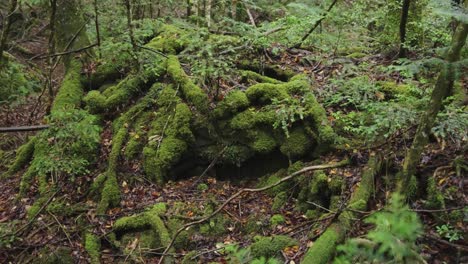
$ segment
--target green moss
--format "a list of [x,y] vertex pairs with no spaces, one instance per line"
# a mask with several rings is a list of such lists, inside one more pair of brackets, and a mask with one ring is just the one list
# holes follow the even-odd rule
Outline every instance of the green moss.
[[273,211],[277,211],[281,209],[286,204],[288,196],[286,192],[280,192],[275,196],[273,201],[272,208]]
[[306,107],[306,115],[312,117],[312,118],[317,129],[318,135],[319,145],[324,146],[329,144],[333,144],[338,138],[338,137],[333,130],[329,124],[325,109],[319,104],[313,94],[310,93],[304,96]]
[[305,131],[302,127],[296,127],[289,133],[289,137],[286,138],[284,142],[280,147],[280,151],[285,155],[291,158],[295,158],[300,157],[306,155],[308,151],[310,151],[313,145],[310,136],[307,135]]
[[242,80],[247,80],[249,79],[257,81],[262,83],[281,84],[282,82],[276,79],[268,77],[252,71],[246,70],[241,71]]
[[83,75],[81,78],[81,82],[89,89],[96,89],[108,82],[114,81],[118,79],[121,75],[120,71],[125,65],[116,65],[113,63],[105,62],[98,65],[95,70],[92,74],[87,76]]
[[255,152],[260,153],[266,154],[272,151],[277,147],[277,143],[275,139],[270,133],[260,130],[253,130],[250,134],[249,136],[254,139],[250,146]]
[[167,210],[165,203],[157,203],[142,213],[136,215],[119,218],[113,225],[113,229],[115,233],[120,234],[120,241],[123,246],[134,241],[136,236],[139,237],[139,247],[146,248],[163,248],[168,245],[171,239],[169,232],[161,218],[161,217]]
[[270,219],[270,224],[272,228],[274,228],[279,225],[285,223],[285,219],[282,215],[278,214],[273,215]]
[[332,195],[330,199],[330,204],[329,209],[333,211],[338,210],[340,207],[342,202],[341,197],[340,195]]
[[313,245],[307,252],[302,262],[302,263],[319,264],[325,264],[329,262],[334,253],[336,247],[339,242],[345,238],[342,236],[340,231],[336,230],[340,228],[336,224],[332,224],[317,240]]
[[145,45],[147,47],[168,54],[176,54],[181,51],[187,46],[190,41],[190,37],[188,32],[173,25],[163,24],[158,31],[158,35]]
[[379,88],[379,90],[387,94],[392,96],[399,95],[412,95],[412,93],[411,86],[407,84],[398,84],[393,81],[380,81],[376,83]]
[[264,216],[260,215],[252,215],[250,216],[249,216],[246,222],[244,227],[244,231],[248,234],[256,234],[261,232],[263,228],[267,228],[268,226],[268,219],[263,219]]
[[42,208],[47,201],[48,201],[49,197],[45,195],[39,197],[27,211],[27,217],[28,219],[32,219],[37,216],[38,213],[40,213]]
[[50,250],[49,248],[44,248],[40,253],[37,259],[33,260],[33,263],[38,264],[71,264],[75,263],[72,256],[72,251],[70,248],[64,247],[59,247],[54,250]]
[[216,215],[216,216],[210,219],[208,223],[204,224],[201,225],[199,229],[200,234],[207,236],[215,237],[220,236],[226,233],[227,231],[227,227],[230,223],[229,219],[225,217],[222,215]]
[[144,168],[147,175],[152,179],[156,181],[161,184],[165,182],[169,172],[170,168],[178,162],[187,149],[187,144],[185,141],[172,137],[166,137],[162,142],[159,148],[160,149],[156,149],[148,147],[144,147]]
[[251,86],[247,89],[245,93],[250,102],[255,105],[258,104],[262,105],[263,104],[267,104],[271,103],[273,98],[275,99],[282,100],[288,98],[289,96],[287,92],[282,85],[279,85],[267,83],[260,83]]
[[79,208],[76,207],[76,206],[68,204],[64,202],[58,201],[53,201],[47,206],[46,210],[51,213],[55,215],[66,216],[70,216],[74,214]]
[[441,191],[437,188],[436,180],[433,176],[428,178],[427,186],[426,191],[427,189],[427,207],[433,209],[440,209],[445,207],[445,202],[444,197]]
[[197,185],[197,190],[203,192],[209,189],[208,185],[203,183]]
[[101,93],[97,90],[89,92],[83,99],[91,113],[97,113],[113,111],[118,107],[127,103],[135,96],[140,92],[148,88],[151,84],[155,82],[159,76],[163,74],[165,70],[163,61],[158,60],[155,67],[150,70],[146,70],[137,75],[130,75],[121,81],[116,85],[110,87]]
[[232,129],[245,130],[253,128],[257,125],[264,124],[272,125],[275,121],[277,117],[274,111],[257,110],[253,108],[248,109],[235,115],[230,121],[230,125]]
[[347,58],[355,59],[359,59],[363,58],[367,56],[367,54],[360,52],[356,52],[346,55]]
[[100,214],[104,214],[106,210],[110,207],[114,207],[119,205],[120,203],[120,188],[117,179],[116,173],[112,171],[108,171],[106,177],[103,188],[101,192],[101,199],[98,205],[97,212]]
[[328,184],[328,188],[329,188],[332,194],[337,194],[337,195],[341,194],[342,189],[343,191],[344,183],[343,178],[336,176],[331,178]]
[[[282,169],[273,174],[262,177],[259,182],[259,187],[262,187],[267,186],[273,184],[277,182],[282,178],[286,176],[286,170]],[[275,195],[282,192],[287,192],[292,186],[290,182],[284,182],[270,189],[265,191],[267,193],[270,195]]]
[[176,56],[170,56],[167,60],[167,71],[170,77],[171,77],[175,84],[179,85],[182,92],[183,96],[188,103],[194,106],[200,112],[204,114],[209,114],[209,102],[207,94],[199,87],[193,83],[182,68],[178,59]]
[[14,162],[8,169],[4,174],[2,174],[0,178],[5,178],[9,177],[23,168],[30,161],[32,157],[34,152],[35,142],[35,137],[31,139],[25,144],[18,148],[15,160]]
[[225,118],[230,116],[248,107],[249,106],[249,102],[247,97],[245,93],[241,91],[235,90],[227,94],[223,100],[217,106],[214,110],[214,116],[218,118]]
[[[197,251],[191,251],[187,253],[182,260],[181,264],[195,264],[199,263],[197,261],[195,257],[199,254],[198,253]],[[195,259],[191,259],[194,258],[195,258]]]
[[[290,237],[281,235],[269,237],[255,237],[255,242],[251,246],[251,253],[254,258],[267,257],[267,258],[281,256],[281,251],[286,247],[298,245],[298,242],[294,239]],[[307,263],[309,262],[304,262]]]
[[65,109],[75,108],[80,106],[83,93],[83,87],[80,80],[81,64],[76,60],[72,60],[69,66],[66,71],[63,82],[55,98],[51,109],[51,113],[54,114],[54,112],[61,111]]
[[90,257],[90,263],[95,264],[101,263],[100,262],[100,256],[101,242],[99,238],[95,235],[91,233],[87,232],[85,235],[85,248],[87,252]]

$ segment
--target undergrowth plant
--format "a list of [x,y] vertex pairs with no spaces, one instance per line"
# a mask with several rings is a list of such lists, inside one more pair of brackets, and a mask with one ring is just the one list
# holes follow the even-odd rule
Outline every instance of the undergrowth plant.
[[48,119],[50,126],[39,137],[35,147],[44,155],[37,155],[33,164],[35,169],[39,175],[50,175],[55,178],[66,175],[72,178],[87,173],[87,169],[92,158],[97,156],[97,150],[100,140],[100,135],[101,129],[97,124],[98,120],[96,116],[90,114],[83,110],[70,110],[66,111],[55,111]]
[[335,259],[334,263],[338,264],[355,263],[423,263],[422,259],[419,255],[416,243],[417,238],[423,233],[422,225],[416,213],[409,210],[409,208],[405,203],[402,196],[398,194],[394,194],[391,199],[390,203],[385,211],[375,213],[364,221],[375,226],[362,238],[356,238],[347,240],[345,244],[338,246],[338,250],[342,253]]

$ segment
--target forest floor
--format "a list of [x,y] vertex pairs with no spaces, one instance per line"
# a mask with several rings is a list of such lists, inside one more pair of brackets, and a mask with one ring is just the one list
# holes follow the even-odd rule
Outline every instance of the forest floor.
[[[131,182],[121,181],[122,199],[119,208],[110,209],[104,217],[95,214],[96,203],[83,196],[84,191],[67,185],[61,186],[62,190],[76,190],[75,194],[67,191],[68,199],[83,205],[83,213],[73,218],[58,217],[49,213],[40,214],[34,222],[26,220],[26,211],[33,203],[37,194],[36,186],[23,198],[18,201],[17,197],[21,172],[14,177],[0,181],[0,223],[15,221],[20,229],[15,241],[6,250],[0,250],[0,259],[24,263],[28,262],[28,256],[37,255],[44,246],[70,247],[75,258],[80,263],[87,263],[88,256],[83,246],[83,239],[77,228],[78,218],[83,217],[93,225],[95,234],[103,237],[110,232],[116,219],[141,212],[147,207],[158,202],[165,202],[170,206],[178,202],[183,202],[187,205],[179,213],[180,218],[191,219],[196,211],[203,211],[208,202],[222,203],[229,197],[243,188],[255,186],[256,180],[243,178],[236,182],[219,179],[212,172],[202,177],[191,175],[167,184],[163,187],[155,185],[143,175],[140,163],[125,164],[120,167],[124,179],[129,178],[124,175],[131,175]],[[252,238],[241,231],[251,218],[256,218],[262,236],[266,236],[282,234],[292,236],[300,242],[300,246],[285,248],[282,253],[284,258],[292,263],[299,263],[305,252],[332,221],[336,212],[331,211],[329,217],[318,220],[309,220],[299,211],[295,209],[295,201],[292,196],[279,212],[272,211],[273,198],[265,193],[245,194],[223,209],[220,214],[229,219],[225,234],[214,237],[207,237],[198,234],[189,237],[203,264],[212,261],[227,263],[219,242],[225,245],[234,243],[243,246],[251,243]],[[448,166],[458,155],[466,155],[455,149],[434,142],[427,148],[420,171],[425,175],[434,175],[439,183],[445,189],[454,186],[462,190],[450,196],[451,202],[447,207],[457,210],[464,207],[468,203],[466,179],[457,177],[452,169]],[[350,153],[334,153],[321,158],[323,162],[339,161],[344,155],[351,155],[353,162],[352,166],[330,170],[329,175],[339,175],[347,181],[348,190],[343,194],[343,201],[359,183],[361,171],[370,152],[383,152],[396,164],[402,163],[401,151],[411,144],[397,134],[384,142],[380,146],[354,150]],[[453,263],[458,260],[467,264],[468,245],[462,241],[453,243],[439,238],[435,231],[435,221],[431,210],[423,210],[423,201],[417,201],[410,205],[419,215],[427,229],[425,235],[418,241],[423,245],[422,253],[431,257],[432,263]],[[322,59],[330,62],[325,65],[320,62],[297,63],[312,52],[301,50],[294,50],[270,59],[270,63],[312,76],[319,90],[330,78],[340,74],[343,69],[339,56]],[[0,115],[0,127],[40,124],[46,112],[45,95],[38,104],[38,93],[29,97],[20,104],[3,109]],[[14,150],[27,140],[27,136],[35,133],[23,133],[0,134],[0,139],[4,150]],[[380,178],[376,182],[375,190],[380,190],[370,203],[370,213],[382,209],[390,192]],[[101,156],[97,168],[106,167],[106,159],[110,149],[110,122],[103,133]],[[155,263],[159,258],[158,253],[147,249],[135,249],[135,243],[127,245],[129,252],[138,251],[141,255],[136,258],[147,263]],[[119,259],[127,260],[130,255],[123,255],[104,243],[102,253],[102,262],[112,263]],[[369,213],[363,212],[349,236],[356,237],[366,233],[371,227],[362,221]],[[390,64],[390,60],[380,56],[370,56],[353,62],[358,63],[365,62],[374,66]],[[276,214],[284,215],[285,222],[274,227],[270,226],[269,219]],[[96,175],[91,173],[72,184],[80,185],[80,181],[92,182]],[[59,70],[54,80],[55,85],[59,83],[64,70]],[[44,53],[43,49],[33,50],[31,45],[30,50],[38,54]],[[5,169],[8,162],[1,162],[0,171]],[[457,227],[466,232],[467,227],[460,223]],[[188,252],[177,251],[175,256],[180,257]],[[207,189],[198,189],[199,184],[206,184]],[[16,55],[24,61],[28,58]],[[399,76],[395,75],[394,80],[398,82]],[[331,112],[337,109],[326,109]],[[414,126],[409,132],[414,131]]]

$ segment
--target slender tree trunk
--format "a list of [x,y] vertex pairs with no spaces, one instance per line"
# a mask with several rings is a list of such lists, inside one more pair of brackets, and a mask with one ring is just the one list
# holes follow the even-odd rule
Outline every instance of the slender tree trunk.
[[[466,42],[468,31],[468,24],[460,22],[453,36],[452,43],[446,55],[446,64],[440,73],[431,96],[431,99],[427,109],[422,118],[415,135],[412,145],[408,151],[404,162],[402,176],[399,185],[400,192],[404,194],[407,192],[411,182],[411,178],[415,175],[417,167],[420,161],[423,150],[426,145],[433,126],[438,113],[442,107],[442,103],[445,98],[451,94],[454,80],[454,67],[453,63],[459,60],[461,51]],[[468,1],[465,1],[465,8],[468,8]]]
[[187,0],[186,2],[187,6],[186,13],[187,18],[189,18],[191,15],[192,8],[192,4],[191,0]]
[[211,12],[212,4],[212,0],[205,0],[204,5],[205,3],[205,16],[207,27],[210,28],[211,26]]
[[95,26],[97,41],[98,50],[99,58],[101,58],[101,53],[100,49],[101,45],[100,31],[99,24],[99,15],[98,4],[98,0],[94,0],[94,4],[95,20]]
[[8,39],[12,22],[12,16],[15,11],[17,7],[17,0],[10,0],[9,9],[3,24],[4,26],[1,36],[0,43],[0,69],[3,67],[4,61],[3,53],[6,49]]
[[[56,0],[50,0],[51,9],[49,25],[50,25],[50,31],[48,47],[48,51],[49,55],[51,55],[55,53],[55,37],[56,15],[56,11],[57,5]],[[50,108],[52,105],[54,97],[53,86],[53,81],[52,83],[55,60],[55,58],[51,56],[50,56],[48,60],[49,75],[48,76],[47,80],[47,84],[49,95],[49,103],[47,108],[49,113]]]
[[138,61],[135,56],[136,56],[138,49],[138,48],[134,35],[132,21],[132,6],[130,0],[125,0],[126,11],[127,19],[127,25],[129,32],[130,42],[131,42],[134,54],[133,53],[135,60],[135,67],[138,67],[139,65]]
[[399,30],[400,36],[400,41],[399,52],[398,57],[402,58],[406,57],[407,50],[405,46],[406,36],[406,32],[408,17],[410,4],[411,0],[403,0],[402,10],[401,11],[400,26]]

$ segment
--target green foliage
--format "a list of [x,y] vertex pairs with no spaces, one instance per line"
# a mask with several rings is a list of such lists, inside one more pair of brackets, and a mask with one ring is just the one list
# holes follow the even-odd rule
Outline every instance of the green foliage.
[[303,120],[304,118],[305,109],[304,105],[305,101],[304,98],[293,98],[291,97],[280,100],[276,98],[272,98],[271,104],[267,108],[275,111],[277,117],[273,125],[274,129],[281,128],[287,137],[289,138],[289,129],[296,120]]
[[6,63],[2,67],[0,73],[0,105],[6,104],[10,104],[17,101],[35,91],[39,88],[39,82],[35,79],[28,73],[26,68],[20,64],[8,58]]
[[419,262],[420,258],[417,253],[416,240],[422,232],[422,226],[418,218],[416,213],[409,211],[408,206],[404,202],[401,195],[394,194],[386,211],[379,212],[375,213],[365,220],[376,227],[368,233],[364,239],[350,239],[343,245],[338,246],[338,250],[343,254],[335,259],[335,263],[379,263],[394,262],[398,263],[409,262],[413,263]]
[[35,144],[36,152],[42,155],[35,155],[33,166],[39,175],[52,175],[54,176],[67,175],[72,177],[82,175],[88,172],[87,168],[97,154],[97,148],[99,144],[101,128],[97,124],[98,120],[96,116],[91,115],[83,110],[74,109],[66,111],[56,111],[48,118],[49,128],[40,134]]
[[[468,108],[465,106],[458,106],[453,102],[445,105],[444,109],[438,113],[436,124],[432,129],[433,134],[440,139],[444,139],[449,140],[455,144],[460,149],[466,142],[468,138]],[[454,98],[447,98],[446,102],[450,102]]]
[[443,224],[445,225],[437,226],[436,225],[436,230],[438,234],[442,237],[446,238],[449,242],[457,241],[463,239],[463,236],[461,235],[461,231],[458,230],[453,227],[449,224]]
[[249,247],[243,248],[236,244],[232,244],[225,246],[222,244],[218,244],[219,247],[223,247],[221,252],[227,255],[227,259],[229,264],[277,264],[282,263],[278,259],[274,258],[268,258],[264,257],[254,258],[251,253],[251,249]]

